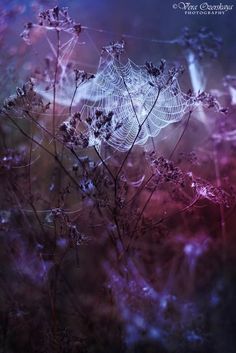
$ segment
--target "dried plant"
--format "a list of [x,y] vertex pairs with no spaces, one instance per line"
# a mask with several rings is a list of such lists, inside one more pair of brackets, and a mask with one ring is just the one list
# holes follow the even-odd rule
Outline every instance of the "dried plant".
[[[230,219],[235,207],[235,191],[232,185],[232,172],[227,179],[222,177],[230,171],[228,159],[224,159],[225,147],[234,153],[231,142],[212,121],[228,119],[227,111],[214,96],[206,92],[193,93],[191,89],[185,94],[180,88],[177,78],[185,72],[181,66],[170,67],[163,58],[157,66],[150,62],[140,67],[130,62],[126,66],[121,64],[121,56],[125,49],[124,42],[114,42],[102,49],[101,65],[95,74],[87,73],[70,62],[70,52],[66,58],[60,36],[63,31],[76,42],[83,28],[69,17],[67,9],[56,7],[39,13],[39,22],[26,24],[22,37],[29,45],[35,30],[54,31],[56,35],[52,44],[54,58],[51,62],[46,58],[48,68],[44,74],[40,73],[16,90],[16,94],[6,99],[0,111],[2,143],[0,162],[1,193],[0,230],[2,245],[0,254],[7,268],[0,275],[2,300],[1,305],[1,343],[5,350],[24,352],[111,352],[129,352],[142,345],[158,352],[191,351],[205,352],[212,339],[207,333],[208,318],[223,301],[227,288],[227,280],[223,278],[223,268],[230,257]],[[184,47],[198,52],[200,59],[205,53],[214,55],[220,44],[213,34],[202,30],[193,38],[186,30],[180,42]],[[200,125],[198,118],[199,108],[203,108],[209,118],[208,133],[203,143],[195,132]],[[68,87],[69,98],[62,100],[62,89],[67,73],[73,78],[73,87]],[[47,90],[42,93],[39,80],[46,80]],[[93,87],[109,80],[99,92]],[[213,40],[217,42],[212,50],[206,45]],[[179,130],[173,135],[175,125]],[[210,335],[216,335],[216,327]]]

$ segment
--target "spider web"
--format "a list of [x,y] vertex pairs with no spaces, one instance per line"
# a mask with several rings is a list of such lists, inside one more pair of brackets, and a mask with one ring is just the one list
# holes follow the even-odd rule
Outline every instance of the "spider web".
[[[162,89],[157,98],[157,82],[150,73],[143,67],[137,65],[130,60],[124,65],[119,62],[116,58],[106,60],[101,60],[98,69],[95,79],[84,87],[81,97],[82,104],[81,115],[84,120],[89,116],[93,116],[97,110],[102,111],[106,114],[113,112],[114,125],[121,122],[122,124],[120,128],[113,131],[111,137],[105,142],[114,148],[123,152],[128,150],[134,144],[144,145],[147,141],[149,137],[156,137],[162,129],[171,123],[177,122],[181,120],[189,104],[189,102],[181,90],[176,78],[172,85],[168,85]],[[159,86],[163,86],[166,81],[166,75],[162,74],[158,79]],[[78,90],[77,102],[80,99]],[[138,131],[141,125],[141,132]]]
[[[100,62],[94,79],[79,86],[73,101],[72,106],[79,106],[82,118],[86,123],[86,118],[94,116],[97,110],[102,111],[105,115],[113,111],[113,126],[122,124],[118,130],[114,128],[109,139],[104,141],[116,150],[124,152],[130,149],[133,144],[144,145],[150,137],[155,138],[163,128],[170,124],[181,120],[189,105],[189,100],[181,90],[177,79],[175,78],[173,83],[162,89],[157,99],[158,90],[157,86],[164,87],[167,80],[167,74],[162,73],[158,78],[154,77],[142,66],[137,65],[129,59],[126,64],[123,64],[112,55],[100,56]],[[64,42],[61,48],[61,55],[58,64],[61,72],[58,78],[56,102],[65,106],[70,106],[74,90],[74,72],[67,67],[68,62],[78,40],[73,35],[72,38]],[[36,91],[45,98],[52,100],[52,78],[49,76],[36,82]],[[93,131],[90,131],[90,141],[97,145],[103,141],[93,138]],[[48,37],[49,45],[55,55],[55,48]],[[45,85],[49,85],[49,89],[45,89]]]

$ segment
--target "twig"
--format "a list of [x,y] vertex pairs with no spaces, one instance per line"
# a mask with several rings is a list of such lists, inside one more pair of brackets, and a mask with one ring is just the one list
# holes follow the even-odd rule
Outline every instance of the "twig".
[[168,159],[171,159],[173,156],[179,144],[183,137],[185,132],[186,132],[189,122],[192,112],[192,110],[190,110],[186,123],[182,132],[172,151],[169,156]]

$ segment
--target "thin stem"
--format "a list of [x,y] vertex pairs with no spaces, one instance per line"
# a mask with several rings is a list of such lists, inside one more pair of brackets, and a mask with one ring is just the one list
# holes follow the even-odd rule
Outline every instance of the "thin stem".
[[77,154],[72,147],[70,150],[71,152],[75,157],[80,164],[82,168],[83,168],[87,175],[88,173],[88,172],[85,166]]
[[127,201],[126,205],[127,205],[135,199],[140,193],[148,184],[152,179],[155,175],[156,174],[152,174],[143,185],[142,184],[139,190],[137,190],[137,191],[133,197],[129,200]]
[[44,239],[47,240],[47,234],[42,223],[40,219],[37,211],[35,207],[33,202],[31,201],[29,201],[29,205],[30,205],[32,209],[36,219],[39,225],[43,235],[44,235]]
[[[225,213],[223,205],[220,202],[220,207],[219,205],[220,211],[220,220],[222,239],[224,248],[223,251],[223,256],[225,256],[226,244],[227,236],[226,230]],[[219,188],[222,186],[221,181],[220,173],[219,164],[217,153],[215,146],[214,147],[213,153],[214,159],[215,173],[216,177],[217,187]]]
[[31,174],[31,168],[32,152],[32,147],[33,143],[32,139],[33,135],[32,122],[31,124],[31,136],[30,149],[29,154],[28,169],[28,176],[29,190],[30,196],[32,193],[32,189]]
[[100,154],[97,150],[95,146],[94,145],[94,149],[96,153],[103,165],[106,169],[111,177],[114,182],[115,180],[115,178],[113,174],[103,159]]
[[44,146],[32,137],[27,134],[14,120],[10,115],[6,113],[6,115],[16,128],[28,139],[32,141],[37,145],[40,147],[46,152],[54,158],[54,154]]
[[78,84],[76,82],[76,84],[73,94],[69,108],[69,115],[71,115],[72,111],[72,107],[76,94],[78,88]]
[[162,89],[158,89],[158,93],[152,106],[144,120],[139,126],[138,131],[133,141],[131,146],[126,155],[117,173],[116,178],[117,179],[123,168],[125,163],[129,156],[136,142],[142,128],[145,123],[149,117],[153,110],[159,97],[161,90]]
[[159,185],[156,185],[150,194],[143,207],[141,211],[134,227],[134,229],[131,235],[130,240],[126,248],[126,251],[128,251],[132,243],[132,242],[135,238],[135,233],[139,224],[142,219],[143,214],[149,203],[158,186]]
[[132,97],[131,96],[130,92],[127,85],[122,73],[121,74],[123,81],[125,87],[129,96],[129,98],[131,102],[132,108],[134,112],[138,125],[140,126],[140,124],[137,114],[133,101]]
[[56,88],[58,71],[58,67],[60,51],[60,34],[59,30],[56,30],[57,40],[57,47],[56,60],[54,76],[53,89],[53,114],[52,125],[53,139],[55,155],[57,155],[57,148],[55,136],[56,122],[55,123],[56,117]]
[[192,110],[190,110],[186,123],[182,132],[172,151],[169,156],[168,159],[171,159],[173,156],[179,144],[183,137],[185,132],[186,132],[190,119],[192,112]]
[[49,150],[44,146],[32,137],[31,137],[13,120],[7,113],[7,115],[10,120],[24,136],[28,139],[32,141],[40,147],[52,157],[54,158],[61,168],[69,178],[77,187],[83,191],[80,186],[70,173],[68,172],[62,163],[57,156],[58,155],[55,155]]

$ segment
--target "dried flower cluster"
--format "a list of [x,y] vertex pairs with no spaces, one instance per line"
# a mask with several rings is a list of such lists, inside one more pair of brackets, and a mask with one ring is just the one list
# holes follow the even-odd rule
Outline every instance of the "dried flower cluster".
[[53,29],[59,31],[63,31],[72,35],[78,36],[81,32],[82,28],[80,24],[75,23],[69,16],[67,8],[60,8],[57,6],[52,9],[40,12],[38,24],[35,24],[29,21],[25,26],[25,28],[21,35],[27,44],[31,44],[31,34],[32,30],[38,27],[48,30],[52,30]]
[[182,36],[176,41],[187,50],[191,51],[195,54],[197,58],[201,60],[202,59],[206,56],[208,56],[211,58],[217,58],[219,52],[222,46],[222,39],[219,37],[215,36],[215,34],[207,29],[208,28],[201,28],[198,32],[194,33],[191,33],[190,29],[187,27],[185,27]]
[[3,107],[0,112],[1,115],[9,115],[13,118],[23,118],[27,117],[31,113],[36,117],[44,113],[48,110],[50,105],[49,103],[45,104],[44,103],[40,95],[37,94],[34,90],[34,86],[32,82],[31,80],[24,84],[22,88],[16,88],[16,94],[11,96],[5,100]]
[[81,121],[80,117],[80,113],[75,113],[60,125],[59,129],[62,134],[63,140],[63,141],[67,146],[71,148],[76,147],[80,147],[84,148],[88,147],[89,143],[89,138],[85,135],[87,134],[80,133],[82,132],[77,133],[77,126],[79,121]]
[[184,186],[184,181],[185,177],[184,173],[177,167],[176,166],[175,167],[173,162],[168,160],[161,156],[162,157],[157,157],[155,152],[153,152],[147,157],[150,158],[150,163],[152,168],[152,172],[155,176],[156,179],[158,183],[169,182],[170,182]]
[[[235,270],[225,276],[229,268],[235,268],[234,241],[236,196],[233,184],[235,180],[235,153],[236,129],[234,114],[228,114],[215,97],[207,92],[193,93],[191,89],[185,95],[180,88],[177,77],[184,72],[181,66],[169,67],[163,58],[158,65],[148,61],[141,67],[129,61],[123,65],[119,59],[124,50],[124,42],[114,42],[103,48],[99,69],[95,75],[87,73],[71,62],[60,36],[62,32],[70,35],[69,43],[76,42],[82,27],[70,18],[66,8],[55,7],[39,13],[39,23],[27,23],[22,36],[28,44],[35,30],[42,34],[50,31],[58,35],[47,36],[56,59],[45,58],[46,70],[36,69],[41,87],[32,80],[28,81],[3,103],[0,113],[1,152],[0,157],[0,258],[2,262],[0,277],[0,346],[3,352],[62,353],[147,352],[206,353],[232,352],[220,337],[226,323],[225,338],[236,339],[229,332],[229,318],[236,296],[232,286]],[[183,48],[183,58],[188,50],[193,51],[198,59],[203,59],[205,54],[215,57],[221,41],[205,29],[193,35],[186,29],[178,42]],[[199,107],[203,107],[207,118],[206,127],[198,121]],[[227,77],[224,83],[234,88],[234,77]],[[231,104],[230,113],[236,109]]]
[[110,58],[114,58],[118,60],[119,60],[120,56],[124,53],[125,47],[125,42],[123,41],[119,42],[115,42],[109,43],[111,44],[102,48],[102,55],[107,54],[108,54],[112,57]]

